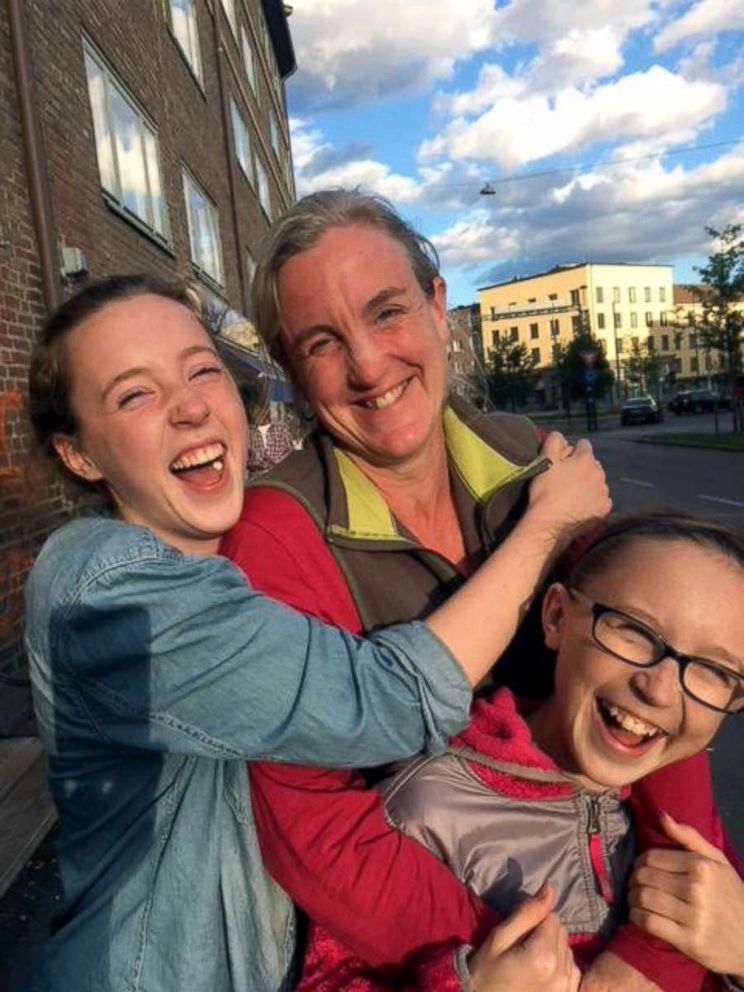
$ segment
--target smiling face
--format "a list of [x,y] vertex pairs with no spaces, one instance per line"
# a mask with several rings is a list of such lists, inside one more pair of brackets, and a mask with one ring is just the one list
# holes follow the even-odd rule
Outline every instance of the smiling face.
[[[705,707],[682,692],[678,662],[667,657],[650,669],[635,668],[606,653],[592,640],[592,615],[584,602],[573,599],[562,585],[550,587],[542,607],[546,644],[557,651],[554,693],[529,719],[535,741],[565,770],[580,775],[590,788],[625,786],[660,767],[697,752],[708,744],[721,722],[723,715]],[[585,577],[580,589],[589,599],[617,609],[646,623],[684,654],[715,661],[744,674],[744,613],[734,605],[744,602],[744,568],[720,552],[685,540],[659,540],[637,537],[599,573]]]
[[314,247],[289,259],[278,273],[278,293],[281,318],[280,340],[294,378],[311,405],[320,423],[334,436],[340,446],[361,461],[380,467],[400,465],[427,453],[429,446],[441,437],[441,414],[447,387],[447,339],[445,287],[443,281],[435,278],[433,298],[428,300],[418,283],[403,247],[385,232],[370,226],[355,225],[328,229]]
[[235,522],[241,511],[246,450],[246,420],[237,390],[195,314],[179,303],[156,295],[146,294],[108,304],[69,333],[63,344],[64,365],[68,372],[71,406],[77,428],[74,438],[57,434],[52,443],[69,469],[88,481],[104,481],[123,520],[151,528],[161,539],[187,553],[206,554],[215,552],[220,536]]

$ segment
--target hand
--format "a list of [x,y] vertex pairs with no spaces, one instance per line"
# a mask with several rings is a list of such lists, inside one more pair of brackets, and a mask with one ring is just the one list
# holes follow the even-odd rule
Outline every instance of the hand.
[[631,921],[652,935],[667,941],[683,953],[716,974],[731,975],[739,985],[744,982],[744,940],[742,934],[744,915],[744,883],[720,850],[709,843],[692,827],[679,823],[663,812],[661,823],[666,834],[684,850],[656,849],[647,851],[637,859],[631,879],[628,897]]
[[575,964],[566,933],[555,915],[551,913],[553,896],[550,886],[545,886],[537,896],[527,899],[502,923],[494,928],[481,946],[471,957],[470,968],[473,992],[577,992],[581,974]]
[[570,540],[581,526],[590,520],[606,516],[613,507],[603,468],[594,456],[590,442],[581,438],[573,449],[560,433],[550,433],[544,443],[541,451],[551,462],[549,469],[534,479],[530,484],[529,514],[542,521],[553,530],[557,539]]

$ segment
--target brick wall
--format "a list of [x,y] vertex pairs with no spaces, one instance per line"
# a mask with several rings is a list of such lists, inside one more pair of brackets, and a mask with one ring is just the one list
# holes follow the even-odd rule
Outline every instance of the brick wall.
[[[127,0],[127,4],[112,4],[106,0],[27,0],[26,8],[34,76],[34,94],[39,113],[57,243],[82,249],[89,264],[89,275],[65,286],[66,294],[114,272],[141,271],[192,276],[181,167],[185,164],[218,208],[224,276],[220,294],[232,307],[244,311],[247,303],[246,251],[255,254],[268,225],[254,191],[236,165],[229,126],[226,133],[220,82],[238,101],[269,176],[274,214],[290,201],[286,181],[272,154],[266,108],[271,105],[286,136],[286,116],[281,98],[268,82],[269,61],[259,44],[260,3],[248,0],[239,13],[257,49],[258,94],[255,98],[246,85],[240,50],[232,36],[218,0],[196,0],[204,87],[198,86],[164,20],[162,0]],[[0,331],[0,681],[0,737],[13,732],[29,701],[7,686],[8,678],[24,677],[20,637],[23,618],[21,589],[27,570],[45,535],[80,506],[80,500],[47,470],[30,460],[31,445],[24,410],[29,352],[45,311],[35,229],[32,220],[6,8],[0,5]],[[83,37],[92,42],[124,87],[157,129],[164,196],[168,214],[170,244],[166,248],[110,207],[101,190],[83,55]]]

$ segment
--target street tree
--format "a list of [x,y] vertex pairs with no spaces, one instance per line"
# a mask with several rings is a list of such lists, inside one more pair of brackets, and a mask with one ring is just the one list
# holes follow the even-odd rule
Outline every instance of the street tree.
[[744,371],[744,228],[738,224],[729,224],[720,231],[706,226],[706,231],[713,240],[715,249],[710,254],[706,265],[696,268],[700,275],[701,284],[690,288],[700,305],[700,313],[693,318],[702,348],[717,353],[720,372],[727,382],[732,401],[734,431],[744,433],[744,401],[739,393]]
[[532,353],[526,344],[503,337],[494,342],[487,364],[486,379],[490,402],[497,408],[509,408],[513,410],[527,402],[533,391],[537,375],[538,360]]
[[630,354],[622,359],[626,380],[638,384],[640,392],[652,395],[661,403],[661,387],[662,379],[670,376],[670,367],[672,378],[674,374],[674,359],[671,355],[657,351],[644,342],[634,341]]
[[607,358],[598,341],[590,331],[584,330],[565,344],[557,344],[554,349],[554,364],[560,385],[563,406],[569,413],[571,401],[586,400],[588,392],[586,378],[587,364],[586,355],[594,354],[591,366],[596,375],[591,387],[592,395],[596,398],[603,398],[611,387],[614,377]]

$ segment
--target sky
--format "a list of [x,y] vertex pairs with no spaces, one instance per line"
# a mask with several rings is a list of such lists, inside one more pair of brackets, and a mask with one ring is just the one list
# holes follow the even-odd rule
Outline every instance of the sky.
[[[289,23],[299,68],[286,84],[298,195],[332,186],[361,186],[384,195],[437,246],[451,306],[476,302],[478,287],[541,271],[556,264],[589,260],[674,263],[676,282],[691,283],[712,246],[704,227],[744,222],[744,0],[295,0]],[[495,195],[480,193],[487,182]]]

